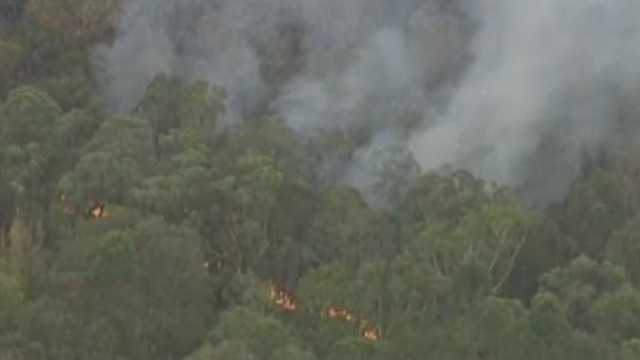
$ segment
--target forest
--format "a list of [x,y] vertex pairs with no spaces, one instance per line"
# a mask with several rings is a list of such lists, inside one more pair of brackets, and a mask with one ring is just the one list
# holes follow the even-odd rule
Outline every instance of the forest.
[[[530,193],[525,181],[505,185],[471,168],[453,164],[426,171],[410,147],[395,144],[376,152],[378,175],[365,186],[342,175],[352,166],[358,149],[373,139],[382,122],[355,121],[302,134],[285,116],[262,104],[271,102],[296,73],[334,66],[339,55],[313,58],[298,57],[305,29],[288,24],[278,30],[277,41],[260,52],[265,99],[237,107],[243,93],[224,83],[174,70],[156,71],[143,83],[131,78],[143,90],[138,97],[127,91],[114,106],[113,93],[105,81],[96,60],[96,46],[115,49],[122,32],[116,20],[128,3],[141,4],[144,0],[0,0],[0,360],[326,360],[640,360],[640,127],[640,117],[619,94],[612,133],[594,155],[580,155],[562,196],[533,205],[527,195],[541,193],[543,186]],[[225,16],[217,5],[179,14],[190,19],[171,22],[177,28],[186,21],[192,29]],[[397,113],[377,113],[411,133],[418,116],[406,109]],[[461,60],[423,83],[435,89],[467,61]],[[557,176],[544,173],[560,167],[531,171],[538,183],[551,187]],[[417,7],[432,5],[460,16],[441,1],[411,0]],[[121,63],[126,69],[119,81],[132,77],[134,64]]]

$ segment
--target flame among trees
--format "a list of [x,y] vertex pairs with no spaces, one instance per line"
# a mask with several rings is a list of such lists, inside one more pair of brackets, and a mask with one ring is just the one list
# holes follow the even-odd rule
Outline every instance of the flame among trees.
[[89,212],[89,216],[94,219],[101,219],[106,217],[107,215],[106,207],[105,203],[95,202],[92,206]]
[[[94,201],[90,207],[86,211],[87,216],[92,219],[102,219],[107,217],[108,213],[106,209],[106,203],[98,201]],[[63,193],[59,199],[60,204],[62,213],[66,216],[74,216],[76,213],[74,207],[67,197]]]
[[300,307],[299,303],[295,296],[291,294],[273,282],[270,287],[270,297],[275,303],[277,307],[284,311],[297,311]]
[[[270,297],[281,311],[295,312],[302,307],[295,295],[287,291],[282,287],[272,282],[270,286]],[[340,307],[331,303],[325,310],[324,315],[331,319],[335,319],[344,321],[348,323],[354,323],[359,320],[350,309]],[[359,335],[367,340],[376,341],[381,338],[380,330],[378,326],[366,320],[360,320]],[[106,203],[95,201],[87,212],[91,219],[102,219],[107,216]],[[215,269],[219,270],[225,265],[222,257],[210,260],[205,260],[202,265],[205,269],[210,270]],[[60,199],[63,213],[70,216],[76,213],[73,208],[69,203],[65,195],[61,195]]]
[[[295,295],[288,292],[280,286],[274,283],[272,283],[270,287],[270,297],[278,308],[284,311],[290,312],[294,312],[300,309],[301,306]],[[330,303],[325,310],[324,315],[331,319],[341,320],[350,323],[354,323],[358,321],[358,319],[350,309],[340,307]],[[360,336],[368,340],[375,341],[379,340],[381,337],[381,333],[379,327],[374,323],[364,320],[360,320],[360,325],[359,332]]]

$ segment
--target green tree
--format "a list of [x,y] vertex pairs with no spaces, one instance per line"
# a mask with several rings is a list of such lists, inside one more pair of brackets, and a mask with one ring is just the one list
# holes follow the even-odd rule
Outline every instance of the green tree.
[[214,187],[219,196],[218,208],[214,209],[219,226],[217,244],[227,254],[238,270],[243,271],[259,265],[260,260],[275,246],[278,239],[269,238],[269,227],[273,212],[277,205],[277,195],[284,183],[284,174],[271,157],[259,155],[246,155],[238,160],[231,173],[216,181]]
[[607,241],[614,231],[632,217],[637,207],[638,191],[633,181],[619,173],[607,171],[597,173],[585,181],[576,184],[568,195],[566,208],[559,220],[563,230],[568,237],[566,244],[568,256],[572,258],[584,254],[599,261],[604,258]]
[[161,354],[175,358],[186,355],[198,343],[207,330],[212,309],[209,304],[212,299],[206,275],[202,268],[201,241],[196,233],[186,228],[168,224],[158,217],[142,217],[134,212],[115,207],[107,218],[100,221],[84,220],[69,230],[69,239],[63,244],[58,262],[66,274],[76,274],[80,285],[79,292],[71,300],[78,312],[92,318],[105,318],[120,336],[118,342],[119,353],[124,357],[134,356],[139,359],[153,359]]
[[61,109],[46,93],[29,87],[21,87],[11,92],[0,110],[0,141],[3,172],[7,180],[20,190],[21,197],[23,202],[36,202],[44,200],[51,184],[51,179],[50,175],[53,151],[50,136],[54,129],[56,120],[61,114]]
[[313,254],[320,263],[337,260],[355,268],[366,262],[387,257],[397,250],[392,243],[391,222],[385,215],[370,208],[358,192],[354,189],[346,187],[331,187],[322,193],[320,209],[316,217],[317,227],[312,239]]
[[4,84],[0,86],[0,98],[4,98],[7,92],[17,85],[19,69],[23,59],[24,53],[22,46],[18,43],[11,41],[0,41],[0,84]]
[[75,167],[61,177],[58,183],[58,193],[65,196],[69,202],[81,212],[90,207],[93,201],[105,201],[111,203],[127,204],[132,202],[131,193],[132,188],[141,182],[145,175],[149,173],[152,165],[149,126],[144,120],[133,118],[109,118],[102,123],[93,136],[83,148],[83,153]]
[[640,225],[640,217],[636,216],[615,232],[610,238],[605,249],[607,258],[617,264],[623,266],[629,278],[635,286],[640,286],[640,265],[637,260],[640,255],[640,240],[639,235]]

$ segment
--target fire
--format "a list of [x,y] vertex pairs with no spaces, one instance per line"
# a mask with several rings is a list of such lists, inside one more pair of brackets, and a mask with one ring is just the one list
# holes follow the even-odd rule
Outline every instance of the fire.
[[375,341],[376,341],[380,339],[380,333],[379,328],[375,325],[371,323],[366,322],[362,325],[360,333],[362,337],[368,340]]
[[89,216],[92,218],[97,219],[101,219],[106,217],[107,215],[106,207],[104,204],[95,202],[89,212]]
[[340,319],[344,320],[348,322],[352,322],[356,321],[356,318],[350,310],[331,305],[332,306],[329,306],[326,313],[329,318]]
[[[278,308],[285,311],[296,311],[300,309],[300,305],[294,296],[286,291],[273,282],[270,286],[270,296]],[[333,305],[327,307],[325,314],[330,318],[343,320],[349,323],[353,323],[357,321],[356,317],[350,310]],[[364,320],[360,329],[360,336],[371,341],[377,341],[381,338],[380,329],[374,324]]]
[[327,315],[331,318],[336,318],[340,316],[340,309],[332,306],[330,307],[329,307],[327,311]]
[[[95,201],[86,214],[91,218],[96,219],[101,219],[107,217],[106,205],[103,203]],[[71,216],[76,213],[72,205],[65,194],[63,194],[58,198],[62,208],[62,212],[64,215]]]
[[271,297],[279,308],[286,311],[295,311],[299,309],[299,305],[297,301],[294,296],[288,293],[284,290],[280,288],[275,284],[272,284],[270,290],[270,295]]

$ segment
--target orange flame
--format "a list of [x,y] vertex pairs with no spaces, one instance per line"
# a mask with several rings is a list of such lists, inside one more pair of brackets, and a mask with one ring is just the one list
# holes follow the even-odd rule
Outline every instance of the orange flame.
[[289,311],[296,311],[299,309],[299,305],[297,301],[294,296],[288,293],[284,290],[280,288],[275,284],[272,284],[270,288],[270,297],[274,300],[276,305],[282,310]]
[[379,328],[375,325],[371,323],[365,322],[361,328],[361,329],[360,333],[362,337],[368,340],[374,341],[378,341],[380,338],[380,332]]
[[340,319],[344,320],[348,322],[352,322],[356,321],[356,318],[350,310],[338,307],[334,305],[330,305],[327,310],[326,313],[329,318]]
[[104,204],[100,203],[94,203],[93,207],[90,209],[89,214],[91,218],[97,219],[101,219],[106,217],[107,215],[106,207]]
[[[298,302],[294,296],[286,291],[273,282],[270,286],[270,296],[278,308],[285,311],[295,311],[299,310],[300,306]],[[350,323],[356,322],[358,320],[350,310],[333,305],[327,307],[325,314],[330,318],[340,319]],[[378,341],[381,337],[380,329],[374,324],[364,320],[360,329],[360,336],[371,341]]]
[[[326,309],[326,314],[329,318],[338,319],[351,323],[358,321],[355,316],[350,310],[345,308],[341,308],[335,305],[331,305]],[[379,328],[374,324],[367,321],[363,321],[360,330],[360,336],[368,340],[374,341],[378,341],[381,337]]]

